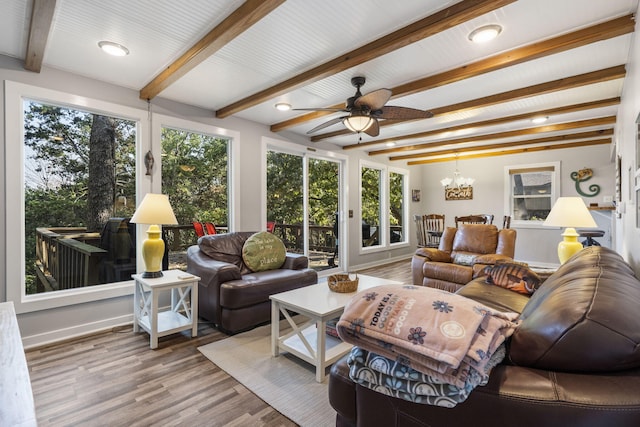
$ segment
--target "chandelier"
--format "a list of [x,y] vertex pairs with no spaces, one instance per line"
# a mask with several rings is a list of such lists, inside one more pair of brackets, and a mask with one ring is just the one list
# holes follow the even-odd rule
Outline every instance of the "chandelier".
[[473,193],[472,183],[476,182],[474,178],[466,178],[462,176],[458,169],[458,157],[456,154],[456,167],[453,178],[447,177],[439,181],[445,189],[445,200],[459,200],[472,199]]

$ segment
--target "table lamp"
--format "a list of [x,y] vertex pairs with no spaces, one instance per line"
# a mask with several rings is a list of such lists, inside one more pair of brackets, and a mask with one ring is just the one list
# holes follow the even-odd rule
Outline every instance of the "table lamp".
[[589,228],[598,227],[581,197],[559,197],[555,203],[543,224],[545,226],[567,227],[561,235],[565,238],[558,244],[558,256],[561,264],[563,264],[576,253],[582,249],[582,245],[578,240],[579,235],[576,231],[574,227],[584,227]]
[[165,225],[177,225],[177,220],[171,206],[167,195],[147,193],[144,198],[136,210],[130,222],[150,225],[147,231],[147,236],[142,245],[142,254],[145,265],[145,271],[141,277],[150,278],[162,277],[162,261],[164,254],[165,244],[161,237],[161,231],[158,224]]

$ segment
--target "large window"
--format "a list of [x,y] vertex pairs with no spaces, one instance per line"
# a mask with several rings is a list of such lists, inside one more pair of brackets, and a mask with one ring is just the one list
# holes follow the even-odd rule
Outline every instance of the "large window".
[[168,195],[179,225],[163,226],[163,236],[167,245],[168,257],[164,260],[165,268],[186,270],[186,249],[191,245],[196,244],[200,234],[196,231],[197,224],[203,224],[202,230],[208,234],[228,231],[229,215],[229,203],[230,139],[211,135],[200,132],[162,126],[161,134],[162,156],[162,192]]
[[360,200],[361,222],[361,240],[363,250],[374,250],[378,248],[385,248],[399,244],[406,244],[408,240],[406,225],[408,216],[406,206],[408,206],[408,172],[403,170],[389,168],[383,165],[366,162],[361,162],[360,169]]
[[7,81],[5,85],[6,149],[5,159],[6,197],[6,242],[12,242],[6,253],[6,270],[7,299],[13,301],[18,313],[131,294],[127,267],[135,271],[135,239],[132,235],[133,226],[122,220],[128,218],[135,209],[136,199],[149,190],[140,180],[139,158],[142,146],[141,132],[148,124],[146,111],[122,106],[74,95]]
[[23,100],[24,111],[24,191],[25,291],[27,295],[95,285],[130,279],[131,274],[135,273],[135,233],[126,221],[135,211],[135,169],[136,123],[132,121],[32,100]]
[[508,189],[505,193],[509,199],[507,203],[512,220],[512,225],[541,224],[547,217],[556,198],[557,184],[560,165],[557,161],[552,163],[511,166],[505,167],[505,184]]

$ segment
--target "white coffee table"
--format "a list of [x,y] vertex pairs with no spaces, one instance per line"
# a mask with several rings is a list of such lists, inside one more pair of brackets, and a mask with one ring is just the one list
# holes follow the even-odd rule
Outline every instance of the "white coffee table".
[[[272,302],[271,337],[272,356],[278,356],[281,351],[286,351],[316,367],[316,382],[324,381],[326,368],[335,362],[350,350],[352,346],[326,334],[326,321],[339,317],[342,313],[346,304],[356,293],[341,293],[331,292],[324,277],[320,283],[269,296]],[[359,279],[358,291],[381,285],[394,284],[402,285],[402,282],[362,275],[358,275]],[[282,313],[292,328],[290,332],[280,336],[280,313]],[[291,316],[290,311],[301,315],[307,319],[298,324]]]

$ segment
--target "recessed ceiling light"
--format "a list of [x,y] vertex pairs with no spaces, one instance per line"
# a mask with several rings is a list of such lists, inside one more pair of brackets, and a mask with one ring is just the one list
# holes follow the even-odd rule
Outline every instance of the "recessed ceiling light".
[[547,116],[542,116],[540,117],[534,117],[531,121],[532,123],[537,124],[541,124],[547,121],[550,118]]
[[101,41],[97,44],[103,51],[111,55],[116,56],[125,56],[129,54],[129,50],[124,46],[117,43],[106,41]]
[[392,147],[396,146],[396,143],[392,141],[390,141],[385,144],[388,147]]
[[291,105],[287,103],[276,103],[274,107],[280,111],[287,111],[291,110]]
[[475,43],[484,43],[494,39],[499,35],[502,30],[502,27],[498,25],[487,25],[478,28],[473,31],[469,34],[468,38]]

